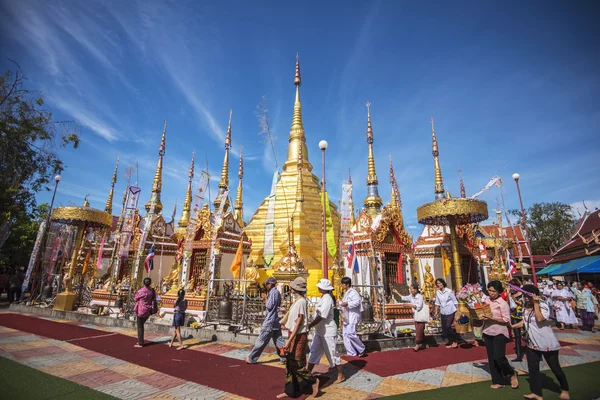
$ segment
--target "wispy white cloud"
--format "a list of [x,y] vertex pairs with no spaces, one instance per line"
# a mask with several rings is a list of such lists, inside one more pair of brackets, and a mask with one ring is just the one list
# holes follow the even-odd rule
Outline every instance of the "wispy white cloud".
[[591,212],[595,211],[600,209],[600,200],[585,200],[583,201],[575,202],[570,204],[573,210],[573,215],[577,217],[577,218],[585,214],[586,209]]

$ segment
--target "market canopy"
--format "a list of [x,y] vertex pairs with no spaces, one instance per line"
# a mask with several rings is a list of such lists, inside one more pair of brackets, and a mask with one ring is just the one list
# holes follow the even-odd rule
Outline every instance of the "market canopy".
[[547,272],[551,275],[562,275],[574,273],[593,272],[594,268],[593,266],[589,270],[591,271],[581,271],[592,264],[597,263],[596,269],[600,269],[600,263],[598,263],[600,256],[589,256],[581,258],[572,260],[566,263],[561,264],[557,267]]
[[541,270],[537,272],[537,275],[543,275],[548,274],[553,271],[559,268],[565,264],[560,263],[562,264],[552,264],[547,266]]

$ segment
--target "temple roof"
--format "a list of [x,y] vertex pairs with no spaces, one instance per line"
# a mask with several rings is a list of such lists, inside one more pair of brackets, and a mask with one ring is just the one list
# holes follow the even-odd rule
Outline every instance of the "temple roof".
[[[520,249],[520,253],[524,258],[528,258],[532,255],[525,241],[525,239],[523,230],[520,225],[516,225],[512,227],[503,227],[503,234],[505,238],[510,240],[513,242],[513,246],[512,251],[513,257],[519,257],[519,250],[517,247],[518,245]],[[487,237],[494,237],[494,238],[498,236],[498,224],[492,224],[490,225],[480,225],[479,228],[482,233]]]
[[561,246],[552,254],[552,257],[548,264],[561,263],[575,259],[588,256],[600,252],[600,211],[595,210],[592,212],[586,212],[578,222],[574,234]]

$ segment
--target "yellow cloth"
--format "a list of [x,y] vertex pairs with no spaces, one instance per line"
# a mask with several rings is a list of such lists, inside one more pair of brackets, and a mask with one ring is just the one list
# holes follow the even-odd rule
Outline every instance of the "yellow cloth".
[[441,256],[442,254],[443,271],[443,278],[446,279],[450,273],[451,267],[451,263],[446,252],[445,248],[442,245]]
[[230,267],[230,271],[232,272],[234,280],[235,279],[239,279],[243,256],[243,239],[241,238],[233,261]]
[[[326,232],[328,252],[332,257],[335,256],[337,250],[336,246],[336,242],[334,234],[333,225],[329,201],[327,192],[325,192],[326,217]],[[321,191],[321,205],[323,205],[323,194]]]
[[91,242],[89,245],[88,251],[85,258],[83,265],[82,274],[83,275],[85,274],[88,268],[90,257],[91,257],[92,249]]

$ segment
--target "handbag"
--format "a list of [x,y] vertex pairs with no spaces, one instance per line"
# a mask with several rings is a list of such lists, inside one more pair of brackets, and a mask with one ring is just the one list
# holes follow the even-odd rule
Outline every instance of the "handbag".
[[421,322],[425,323],[429,322],[430,318],[430,311],[429,306],[430,305],[424,304],[420,311],[415,311],[414,318],[415,322]]

